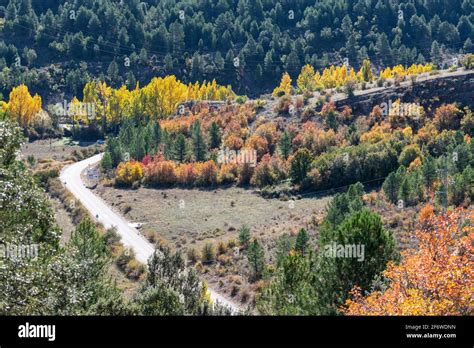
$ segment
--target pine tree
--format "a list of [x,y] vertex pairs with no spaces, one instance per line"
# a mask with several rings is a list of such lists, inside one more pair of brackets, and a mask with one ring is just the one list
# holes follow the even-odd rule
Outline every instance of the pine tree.
[[119,69],[118,65],[114,59],[110,64],[107,70],[107,73],[108,77],[112,84],[117,84],[119,81]]
[[377,40],[375,47],[376,52],[379,59],[382,61],[387,65],[391,65],[392,63],[392,54],[389,42],[386,34],[384,33],[378,35]]
[[175,160],[181,163],[183,163],[185,159],[186,155],[186,139],[184,135],[180,133],[177,137],[174,143],[173,152],[173,156]]
[[326,115],[325,122],[326,120],[326,125],[327,127],[336,131],[338,127],[336,115],[336,112],[333,110],[329,110]]
[[104,272],[105,272],[105,266],[109,263],[105,242],[103,238],[96,228],[93,222],[88,217],[78,225],[72,234],[69,244],[77,251],[74,254],[78,262],[84,264],[79,273],[83,281],[89,278],[96,278]]
[[398,198],[403,201],[403,205],[408,205],[412,203],[411,200],[411,188],[410,181],[408,176],[405,176],[402,180],[400,186],[398,194]]
[[106,149],[107,149],[106,153],[109,153],[111,158],[112,166],[112,167],[116,167],[122,160],[122,151],[120,143],[118,139],[112,137],[107,139],[107,144]]
[[[337,227],[337,232],[330,231],[330,236],[321,236],[320,254],[318,275],[315,283],[321,308],[321,314],[329,315],[337,313],[338,309],[345,301],[349,295],[349,291],[356,285],[364,291],[369,290],[375,277],[385,270],[389,261],[399,259],[395,239],[390,231],[384,229],[381,217],[366,208],[352,214]],[[346,254],[345,248],[343,257],[328,254],[336,246],[351,246],[350,254]],[[327,233],[323,229],[320,233]]]
[[136,79],[132,71],[129,71],[126,76],[126,86],[130,89],[132,89],[136,87],[137,80]]
[[105,170],[107,171],[112,169],[113,167],[112,159],[111,155],[109,151],[106,151],[103,156],[102,160],[101,161],[101,167]]
[[219,71],[222,71],[224,68],[225,62],[220,52],[218,50],[215,56],[214,60],[216,67]]
[[291,145],[292,145],[290,135],[285,131],[280,138],[278,142],[278,146],[281,154],[286,160],[290,154],[292,150]]
[[202,262],[205,263],[212,263],[215,259],[215,251],[214,247],[212,243],[206,243],[203,247],[201,257]]
[[385,195],[390,202],[395,203],[397,202],[399,187],[400,189],[400,182],[398,177],[396,173],[395,172],[391,172],[387,177],[384,182],[382,186]]
[[143,136],[143,127],[139,126],[141,127],[136,128],[134,132],[133,133],[133,139],[131,144],[130,145],[130,156],[134,159],[140,161],[141,161],[146,154],[145,140]]
[[152,131],[153,139],[153,143],[157,145],[159,145],[161,142],[162,135],[160,123],[158,122],[154,122],[153,125],[153,133]]
[[442,60],[441,51],[440,47],[437,41],[436,40],[432,42],[431,49],[431,58],[433,62],[437,65],[439,65],[440,64]]
[[249,264],[253,272],[253,280],[257,280],[261,277],[263,272],[265,259],[264,258],[264,250],[256,238],[250,244],[247,250],[247,256]]
[[198,52],[195,52],[192,59],[191,70],[191,80],[194,81],[200,80],[201,76],[202,67],[202,63],[200,55],[199,56]]
[[305,254],[307,246],[308,240],[309,242],[309,237],[305,229],[302,228],[298,233],[296,239],[295,246],[295,250],[299,252],[303,255]]
[[293,239],[295,238],[291,238],[288,234],[284,234],[277,239],[274,255],[276,260],[277,266],[280,266],[284,258],[288,256],[290,252],[293,248]]
[[300,70],[301,66],[301,64],[297,54],[293,51],[287,56],[286,65],[286,70],[290,73],[295,74]]
[[432,156],[428,154],[424,157],[422,168],[422,172],[424,181],[424,184],[428,187],[426,188],[431,188],[433,184],[437,177],[436,162]]
[[348,189],[346,194],[348,202],[348,207],[350,212],[360,211],[363,207],[363,201],[364,187],[362,183],[358,182],[355,184],[350,185]]
[[206,156],[206,144],[205,144],[201,129],[201,125],[200,121],[196,121],[193,126],[193,137],[192,135],[193,143],[193,150],[196,161],[204,161]]
[[332,230],[338,225],[350,214],[361,210],[363,206],[363,186],[361,183],[357,183],[350,186],[347,192],[337,193],[333,198],[328,204],[326,209],[327,213],[324,221],[326,225],[330,226]]
[[212,123],[209,129],[210,147],[212,149],[219,148],[221,143],[221,136],[220,129],[219,125],[215,122],[212,122]]
[[170,135],[165,129],[162,133],[163,145],[163,154],[165,158],[169,160],[174,158],[174,144],[173,139]]
[[290,171],[291,177],[294,183],[298,184],[302,182],[306,177],[308,171],[310,167],[312,158],[310,152],[306,148],[302,148],[297,151],[293,157],[290,162]]
[[250,230],[247,226],[243,225],[239,230],[238,238],[239,240],[239,244],[244,248],[246,248],[247,247],[250,240]]
[[174,68],[173,60],[172,56],[168,53],[165,57],[164,64],[165,62],[165,68],[168,73],[172,73]]

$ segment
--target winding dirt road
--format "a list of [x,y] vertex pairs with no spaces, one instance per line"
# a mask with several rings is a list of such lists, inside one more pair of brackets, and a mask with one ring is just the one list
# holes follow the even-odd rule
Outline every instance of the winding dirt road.
[[[102,153],[65,167],[61,170],[60,179],[62,183],[83,205],[98,222],[102,223],[106,229],[116,227],[118,233],[121,237],[121,241],[123,245],[134,250],[137,260],[147,265],[148,258],[154,253],[154,247],[146,238],[141,235],[137,229],[130,226],[129,222],[124,219],[120,214],[114,211],[99,197],[94,194],[91,190],[87,188],[82,180],[81,174],[87,167],[92,166],[99,162],[102,157]],[[239,311],[239,307],[234,303],[225,298],[208,287],[211,298],[214,302],[219,302],[231,308],[234,313]]]

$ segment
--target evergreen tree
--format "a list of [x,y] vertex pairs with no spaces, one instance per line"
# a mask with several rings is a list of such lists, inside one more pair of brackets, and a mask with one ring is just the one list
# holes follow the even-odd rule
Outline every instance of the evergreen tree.
[[298,184],[302,182],[306,177],[311,164],[311,160],[312,160],[310,152],[306,148],[302,148],[297,151],[293,157],[290,162],[290,174],[292,179],[294,183]]
[[120,141],[116,138],[111,137],[107,139],[107,144],[106,149],[107,149],[106,153],[109,153],[111,158],[112,166],[112,167],[116,167],[122,160],[123,154],[122,156],[122,151],[120,143]]
[[431,188],[433,184],[437,177],[437,173],[436,162],[432,156],[428,154],[424,156],[424,158],[422,168],[424,183],[427,187],[427,188]]
[[308,242],[309,241],[309,237],[305,229],[302,228],[298,233],[296,239],[295,246],[295,250],[299,252],[304,255],[306,251]]
[[206,144],[205,144],[201,129],[201,125],[200,121],[196,121],[193,126],[192,134],[193,146],[194,158],[195,156],[196,161],[204,161],[206,156]]
[[245,248],[247,247],[250,240],[250,230],[247,226],[243,225],[239,230],[238,237],[240,245]]
[[221,143],[221,133],[219,125],[215,122],[212,122],[212,123],[209,129],[210,147],[212,149],[219,148]]
[[134,159],[140,161],[141,161],[146,154],[146,148],[145,139],[143,135],[144,134],[143,127],[140,126],[133,131],[133,139],[131,144],[130,145],[130,156]]
[[278,146],[281,154],[286,160],[290,154],[292,150],[291,145],[292,145],[290,136],[287,131],[283,132],[278,142]]
[[[385,270],[388,261],[399,259],[395,240],[391,232],[385,230],[379,216],[367,209],[362,209],[361,211],[355,212],[351,215],[338,226],[336,232],[329,231],[330,236],[321,236],[320,254],[318,272],[314,286],[317,290],[321,314],[334,315],[349,296],[349,292],[356,284],[363,290],[369,290],[375,277]],[[342,249],[344,254],[338,254]],[[323,229],[322,233],[327,233]]]
[[182,163],[184,162],[186,155],[186,139],[185,137],[181,132],[177,137],[174,143],[174,150],[173,148],[174,159],[179,162]]
[[165,68],[168,73],[172,73],[174,68],[173,60],[172,56],[168,53],[165,57],[165,61],[164,59],[165,64]]
[[216,67],[219,71],[223,71],[225,62],[220,52],[218,50],[215,56],[214,60]]
[[439,45],[437,41],[436,40],[432,42],[431,49],[431,60],[437,65],[439,65],[442,61],[441,50]]
[[[332,129],[335,131],[337,130],[338,126],[337,122],[336,113],[334,110],[329,110],[326,115],[325,122],[326,122],[326,126],[330,129]],[[351,96],[349,95],[348,95],[349,97]]]
[[334,227],[338,225],[350,214],[361,210],[363,206],[363,186],[361,183],[357,183],[350,186],[347,192],[337,193],[333,198],[328,204],[326,210],[327,211],[326,216],[324,220],[324,225],[330,226],[330,230],[334,230]]
[[126,86],[130,89],[134,89],[136,87],[137,81],[135,77],[135,76],[132,71],[129,71],[126,76]]
[[313,285],[317,276],[314,267],[314,262],[312,258],[303,256],[299,253],[291,253],[282,259],[269,285],[263,289],[260,295],[257,299],[257,307],[260,313],[264,315],[319,315],[318,302],[319,300],[316,293],[316,289]]
[[395,172],[391,172],[387,177],[384,182],[382,186],[385,195],[390,202],[395,203],[397,202],[398,194],[399,189],[401,184],[400,179],[396,173]]
[[277,266],[280,266],[284,258],[288,256],[290,252],[293,248],[293,239],[295,238],[291,238],[288,234],[284,234],[277,239],[274,255],[276,260]]
[[107,70],[107,75],[112,84],[118,84],[119,82],[119,69],[118,65],[114,59],[109,65],[108,69]]
[[158,146],[161,142],[162,135],[160,123],[158,122],[153,122],[152,125],[152,139],[153,139],[152,143],[156,146]]
[[375,47],[376,52],[379,59],[386,65],[391,65],[392,63],[392,54],[389,42],[386,34],[384,33],[383,33],[378,35],[377,40]]
[[113,167],[112,159],[111,155],[109,151],[106,151],[103,156],[102,160],[101,161],[101,167],[105,170],[107,171],[112,169]]
[[405,176],[402,180],[400,186],[398,194],[398,198],[403,201],[403,205],[408,205],[412,203],[411,196],[412,198],[412,188],[410,184],[410,181],[409,176]]
[[262,275],[264,267],[264,250],[256,238],[250,244],[247,250],[247,255],[248,261],[253,273],[253,279],[258,280]]
[[[98,280],[100,275],[106,272],[105,266],[106,267],[109,261],[107,253],[105,241],[104,240],[95,227],[94,223],[88,217],[78,225],[72,234],[69,244],[75,251],[73,254],[79,264],[82,264],[78,272],[78,282],[82,282],[86,283],[87,279],[93,279]],[[90,291],[94,291],[95,285],[93,282],[89,284],[90,286]]]

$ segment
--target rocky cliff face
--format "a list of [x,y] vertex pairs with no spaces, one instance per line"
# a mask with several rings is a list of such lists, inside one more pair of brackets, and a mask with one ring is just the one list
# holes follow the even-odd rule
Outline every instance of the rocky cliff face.
[[362,91],[354,96],[349,98],[345,98],[335,101],[336,109],[341,110],[346,104],[351,107],[354,115],[368,115],[374,106],[392,102],[398,99],[402,102],[409,103],[418,103],[426,109],[430,106],[434,108],[444,103],[450,103],[457,102],[466,105],[474,106],[474,71],[466,71],[456,74],[445,76],[433,76],[427,79],[415,82],[414,84],[410,81],[405,82],[398,86],[394,86],[382,88],[371,91]]

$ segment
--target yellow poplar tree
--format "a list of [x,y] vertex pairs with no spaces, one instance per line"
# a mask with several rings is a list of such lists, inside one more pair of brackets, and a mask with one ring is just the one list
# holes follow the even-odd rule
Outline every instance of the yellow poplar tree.
[[109,102],[107,106],[108,108],[106,113],[108,118],[108,123],[119,124],[126,115],[131,101],[131,93],[126,86],[122,86],[117,90],[113,90],[111,94]]
[[308,91],[313,91],[315,86],[315,73],[314,68],[310,65],[308,64],[304,66],[303,67],[297,79],[297,85],[299,89],[303,92]]
[[371,64],[370,60],[366,59],[363,62],[360,72],[361,73],[361,77],[363,80],[364,81],[368,82],[373,80],[374,78],[373,72],[372,71]]
[[22,127],[27,127],[32,121],[34,117],[41,109],[42,102],[41,97],[37,95],[33,96],[29,93],[27,86],[23,84],[13,88],[9,95],[9,102],[3,105],[6,112],[12,119],[17,120],[18,124]]
[[286,71],[282,76],[280,84],[277,88],[276,87],[271,95],[277,96],[282,92],[287,95],[291,94],[291,87],[292,89],[291,83],[292,81],[290,76]]

